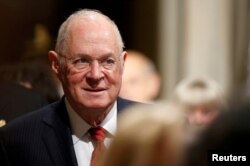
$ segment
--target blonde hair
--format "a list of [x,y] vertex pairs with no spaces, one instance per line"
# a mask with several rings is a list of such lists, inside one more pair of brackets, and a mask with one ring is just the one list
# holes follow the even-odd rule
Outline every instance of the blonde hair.
[[139,105],[131,107],[124,111],[120,116],[118,122],[118,129],[115,137],[103,160],[101,166],[155,166],[153,165],[161,166],[166,165],[176,166],[181,159],[181,154],[184,146],[184,132],[185,120],[184,116],[179,108],[175,105],[171,104],[156,103],[151,105]]
[[180,82],[175,89],[174,100],[183,105],[188,106],[209,105],[216,105],[220,106],[225,107],[225,102],[226,98],[223,90],[219,84],[215,81],[209,78],[204,76],[199,76],[201,77],[194,77],[185,79]]

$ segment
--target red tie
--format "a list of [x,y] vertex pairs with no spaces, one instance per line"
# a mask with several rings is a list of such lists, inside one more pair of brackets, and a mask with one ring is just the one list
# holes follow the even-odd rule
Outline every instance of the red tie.
[[96,144],[94,149],[92,153],[91,162],[90,166],[97,166],[98,159],[98,157],[99,159],[101,152],[102,154],[105,149],[104,141],[105,135],[105,129],[104,129],[101,127],[97,127],[95,128],[91,128],[90,127],[89,132],[93,141],[95,141]]

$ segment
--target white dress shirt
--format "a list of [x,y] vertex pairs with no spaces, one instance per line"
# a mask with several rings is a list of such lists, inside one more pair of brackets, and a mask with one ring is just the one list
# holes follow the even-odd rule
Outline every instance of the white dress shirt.
[[[77,160],[78,165],[81,166],[89,166],[93,149],[94,149],[94,145],[88,132],[89,128],[91,128],[91,126],[80,117],[73,109],[70,105],[66,98],[65,97],[65,102],[69,117],[72,133],[73,144]],[[99,126],[103,127],[108,133],[107,136],[104,141],[105,146],[108,147],[111,141],[113,135],[115,134],[117,125],[117,103],[116,101],[113,107]]]

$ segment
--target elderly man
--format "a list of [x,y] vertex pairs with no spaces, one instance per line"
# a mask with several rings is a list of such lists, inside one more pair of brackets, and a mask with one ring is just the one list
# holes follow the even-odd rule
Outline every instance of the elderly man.
[[56,74],[62,84],[65,96],[59,101],[18,119],[9,124],[1,130],[1,142],[0,161],[1,165],[50,166],[94,165],[93,157],[95,150],[100,147],[98,139],[102,137],[102,144],[107,147],[116,130],[116,124],[117,112],[134,102],[122,99],[117,97],[119,93],[121,85],[124,62],[127,54],[123,49],[124,45],[118,29],[114,22],[104,15],[97,11],[83,9],[72,14],[60,27],[55,50],[48,53],[52,69]]

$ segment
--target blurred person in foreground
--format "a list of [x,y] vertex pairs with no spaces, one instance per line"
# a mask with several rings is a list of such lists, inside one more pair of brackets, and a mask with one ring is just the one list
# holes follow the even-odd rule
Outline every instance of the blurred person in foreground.
[[196,132],[197,134],[213,122],[226,108],[226,98],[223,90],[221,86],[215,81],[210,78],[203,76],[197,77],[192,77],[184,79],[176,86],[174,93],[173,100],[185,108],[186,114],[190,127],[191,132],[195,133],[190,135],[194,136]]
[[116,135],[108,150],[104,156],[100,166],[178,166],[182,165],[182,161],[185,148],[185,144],[186,130],[185,132],[186,120],[183,111],[180,107],[172,103],[168,103],[156,101],[153,105],[135,105],[128,108],[119,115],[117,134]]
[[[116,131],[117,124],[117,113],[127,106],[135,102],[118,98],[118,94],[121,86],[124,62],[126,58],[126,52],[123,51],[124,45],[119,30],[112,20],[98,11],[94,10],[83,9],[72,14],[61,26],[59,30],[55,51],[49,51],[48,55],[50,60],[52,69],[61,81],[65,96],[59,101],[51,104],[37,111],[17,119],[13,121],[0,130],[1,147],[0,152],[0,157],[1,165],[24,166],[66,166],[89,165],[93,166],[92,157],[92,153],[99,147],[100,143],[107,145],[111,140]],[[99,139],[98,135],[101,131],[103,141],[93,140],[93,138]]]
[[127,50],[127,57],[126,62],[124,67],[124,71],[122,85],[121,90],[119,96],[123,97],[124,98],[133,100],[145,103],[151,102],[157,99],[158,95],[159,95],[161,83],[160,76],[154,64],[147,56],[140,52],[133,50]]

